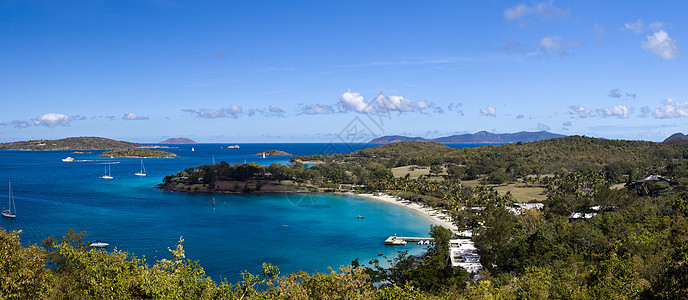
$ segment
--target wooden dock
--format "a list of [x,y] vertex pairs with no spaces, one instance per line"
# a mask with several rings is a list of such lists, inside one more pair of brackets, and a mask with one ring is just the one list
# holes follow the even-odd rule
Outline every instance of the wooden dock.
[[426,237],[412,237],[394,236],[390,236],[384,241],[385,245],[404,245],[408,242],[412,242],[427,241],[434,242],[434,238]]

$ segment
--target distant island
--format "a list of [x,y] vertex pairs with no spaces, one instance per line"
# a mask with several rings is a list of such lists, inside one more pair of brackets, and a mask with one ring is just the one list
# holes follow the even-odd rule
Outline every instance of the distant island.
[[678,144],[687,143],[688,141],[688,135],[686,135],[680,132],[673,134],[666,139],[661,143],[666,144]]
[[481,131],[474,134],[466,134],[443,137],[432,139],[428,139],[420,137],[409,137],[397,135],[379,137],[370,141],[370,143],[377,144],[383,144],[404,141],[430,141],[442,143],[504,143],[531,142],[564,137],[566,136],[545,131],[533,132],[526,132],[524,131],[515,133],[497,134],[484,131]]
[[158,143],[161,144],[197,144],[197,142],[191,139],[187,138],[169,138],[165,140]]
[[123,149],[117,150],[106,151],[99,155],[101,157],[129,157],[152,158],[169,158],[178,157],[176,154],[164,151],[147,149]]
[[257,155],[262,156],[260,155],[271,156],[292,156],[292,154],[279,150],[269,150],[265,151],[262,151],[256,154]]
[[70,151],[85,150],[110,150],[133,149],[141,146],[140,144],[114,140],[100,137],[71,137],[57,140],[35,140],[6,143],[0,143],[0,150],[19,150],[42,151],[47,151],[66,150]]

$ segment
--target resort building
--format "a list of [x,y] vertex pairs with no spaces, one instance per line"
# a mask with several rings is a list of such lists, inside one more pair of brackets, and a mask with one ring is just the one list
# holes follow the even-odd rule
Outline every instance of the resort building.
[[482,265],[480,263],[480,257],[478,254],[478,250],[475,246],[472,240],[468,239],[451,239],[449,242],[450,259],[452,266],[457,267],[461,267],[470,273],[477,273],[483,269]]

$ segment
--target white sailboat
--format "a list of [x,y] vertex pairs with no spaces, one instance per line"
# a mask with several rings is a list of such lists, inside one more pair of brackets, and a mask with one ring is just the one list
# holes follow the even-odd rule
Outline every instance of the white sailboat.
[[266,157],[265,152],[262,153],[262,158],[265,159]]
[[107,164],[106,169],[107,172],[102,176],[99,178],[106,179],[113,179],[113,178],[110,174],[110,164]]
[[191,150],[192,152],[196,150],[192,147]]
[[2,216],[5,217],[12,218],[16,218],[16,207],[14,203],[14,200],[11,188],[11,183],[8,183],[9,189],[8,194],[8,198],[9,206],[7,210],[3,210],[2,212]]
[[146,173],[144,165],[142,159],[141,160],[141,171],[136,173],[135,172],[135,176],[146,176]]

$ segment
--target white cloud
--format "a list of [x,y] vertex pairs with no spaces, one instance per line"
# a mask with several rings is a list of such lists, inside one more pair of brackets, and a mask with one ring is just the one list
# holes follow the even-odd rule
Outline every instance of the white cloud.
[[70,118],[66,115],[59,113],[48,113],[43,115],[42,115],[33,120],[34,125],[39,126],[44,126],[52,128],[59,126],[69,126]]
[[610,90],[608,96],[612,98],[621,98],[622,96],[622,95],[619,89],[618,88]]
[[237,118],[243,114],[243,110],[241,106],[238,106],[233,104],[229,108],[211,109],[202,108],[198,110],[190,109],[183,109],[182,111],[195,115],[200,118],[212,119],[230,117]]
[[551,130],[551,127],[547,125],[542,123],[538,123],[537,125],[537,129],[541,131],[547,131]]
[[270,106],[267,111],[268,111],[267,116],[276,117],[285,117],[285,112],[282,108],[278,107],[274,107]]
[[411,112],[416,111],[420,112],[427,108],[434,106],[434,105],[426,101],[419,100],[414,102],[401,96],[391,96],[387,97],[384,93],[380,93],[374,98],[373,103],[378,111],[388,111]]
[[489,106],[485,108],[480,110],[480,113],[486,116],[489,116],[496,117],[496,108],[491,106]]
[[149,118],[145,116],[140,116],[135,113],[127,113],[122,116],[122,119],[127,120],[148,120]]
[[218,109],[209,109],[201,108],[197,113],[198,117],[205,118],[209,119],[222,118],[226,117],[226,113],[224,108]]
[[[366,102],[363,96],[357,92],[348,91],[340,95],[340,96],[337,106],[341,112],[348,112],[369,113],[374,111],[381,112],[388,112],[392,111],[403,112],[423,112],[423,110],[434,107],[434,104],[426,101],[415,101],[405,98],[402,96],[387,96],[382,92],[375,96],[372,101]],[[315,108],[311,106],[310,109]]]
[[664,28],[665,26],[665,24],[660,22],[654,22],[648,25],[649,29],[653,30],[654,31],[658,31]]
[[301,114],[313,115],[322,114],[329,114],[333,112],[333,108],[329,105],[317,104],[313,105],[309,104],[304,105],[302,103],[299,108]]
[[372,111],[372,107],[365,102],[364,98],[361,94],[357,92],[348,91],[341,94],[339,98],[337,105],[342,112],[347,112],[352,111],[362,113],[368,113]]
[[532,6],[524,4],[519,4],[511,8],[505,9],[503,14],[507,21],[512,21],[532,16],[545,20],[558,18],[567,17],[570,11],[554,6],[553,1],[536,4]]
[[641,118],[647,118],[649,115],[651,111],[651,110],[648,106],[644,106],[640,108],[641,114],[638,116]]
[[26,121],[19,120],[15,120],[8,123],[4,123],[6,122],[0,123],[0,126],[4,126],[4,127],[8,126],[12,126],[17,129],[21,129],[26,128],[31,126],[31,123]]
[[667,98],[664,102],[663,106],[654,110],[652,115],[656,118],[660,119],[671,118],[688,117],[688,102],[677,103],[676,104],[672,98]]
[[30,126],[31,126],[30,122],[19,120],[15,120],[10,123],[14,128],[20,129],[22,128],[26,128]]
[[516,6],[511,8],[507,8],[504,12],[504,15],[506,19],[510,21],[515,19],[522,18],[531,14],[532,14],[533,10],[532,8],[524,4],[519,4]]
[[569,106],[569,108],[572,112],[576,114],[580,117],[586,117],[590,116],[592,111],[589,109],[582,106],[576,105],[572,106]]
[[593,32],[595,32],[597,33],[599,38],[601,38],[604,36],[606,29],[605,27],[600,25],[596,23],[595,23],[593,27]]
[[646,40],[641,43],[642,48],[651,52],[656,55],[661,57],[667,60],[672,60],[678,58],[679,54],[679,50],[676,45],[676,41],[670,37],[664,30],[660,30],[650,35],[646,36]]
[[632,31],[639,35],[641,33],[646,29],[642,20],[639,19],[635,22],[629,22],[625,23],[623,28],[622,29],[622,30],[627,31]]
[[633,108],[629,108],[625,106],[621,105],[616,105],[611,107],[599,109],[597,111],[598,115],[604,116],[605,117],[609,116],[613,116],[624,119],[629,117],[629,114],[633,112]]
[[227,114],[233,118],[238,118],[243,112],[242,107],[234,104],[233,104],[228,108],[227,109]]
[[447,110],[452,111],[456,111],[459,115],[464,116],[464,114],[462,110],[460,108],[462,107],[462,103],[451,103],[447,106]]
[[555,51],[558,55],[562,56],[567,54],[567,50],[582,45],[581,43],[577,42],[562,43],[562,37],[558,36],[552,36],[548,37],[544,37],[539,41],[539,45],[546,51]]

